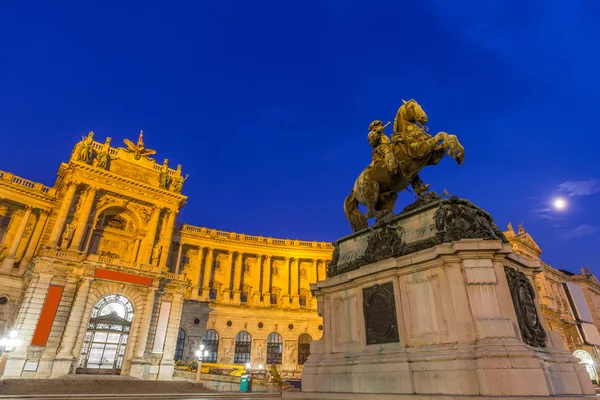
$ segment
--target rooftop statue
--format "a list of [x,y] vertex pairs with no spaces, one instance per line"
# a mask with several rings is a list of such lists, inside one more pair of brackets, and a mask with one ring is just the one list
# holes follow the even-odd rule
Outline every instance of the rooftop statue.
[[138,140],[137,145],[127,139],[124,139],[124,143],[125,143],[127,147],[126,151],[133,152],[135,160],[139,160],[142,156],[148,158],[149,155],[157,154],[155,150],[145,148],[143,141],[143,131],[140,131]]
[[[399,193],[411,186],[419,198],[427,192],[429,186],[419,178],[418,174],[425,166],[438,164],[447,153],[461,166],[464,158],[464,149],[455,135],[440,132],[432,138],[425,125],[428,121],[427,115],[416,100],[403,101],[398,111],[394,123],[391,139],[385,135],[383,122],[377,120],[372,122],[369,127],[368,142],[373,147],[372,162],[358,177],[351,193],[344,202],[344,210],[353,230],[358,231],[368,227],[368,218],[375,218],[379,221],[393,215],[393,209]],[[358,204],[367,205],[366,217],[359,211]]]

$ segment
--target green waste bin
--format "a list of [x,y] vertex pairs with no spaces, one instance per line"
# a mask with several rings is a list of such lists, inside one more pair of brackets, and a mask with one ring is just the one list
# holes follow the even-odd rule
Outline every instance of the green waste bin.
[[240,392],[250,392],[251,390],[252,379],[250,375],[242,375],[240,379]]

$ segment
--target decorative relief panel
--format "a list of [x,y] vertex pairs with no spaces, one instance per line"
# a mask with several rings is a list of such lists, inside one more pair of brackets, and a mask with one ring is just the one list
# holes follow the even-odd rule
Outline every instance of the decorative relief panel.
[[392,281],[381,285],[377,284],[368,288],[363,288],[363,308],[365,324],[366,340],[366,345],[399,342],[399,338],[397,318],[395,306],[395,301]]
[[540,322],[535,303],[535,294],[534,289],[530,282],[524,273],[515,269],[505,267],[505,271],[519,326],[522,336],[524,342],[535,347],[545,347],[547,336],[545,331]]

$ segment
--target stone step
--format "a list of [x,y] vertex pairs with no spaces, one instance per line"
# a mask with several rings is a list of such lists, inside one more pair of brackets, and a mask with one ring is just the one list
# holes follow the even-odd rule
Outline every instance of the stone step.
[[0,381],[0,396],[11,395],[46,394],[52,395],[73,394],[122,394],[126,393],[139,394],[161,394],[166,393],[175,394],[180,393],[184,394],[215,393],[200,384],[183,381],[150,381],[118,376],[103,376],[85,377],[75,375],[67,378],[51,379],[7,379]]

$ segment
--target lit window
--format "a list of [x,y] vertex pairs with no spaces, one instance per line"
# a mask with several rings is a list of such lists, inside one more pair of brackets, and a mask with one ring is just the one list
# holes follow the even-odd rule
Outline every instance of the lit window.
[[300,336],[298,340],[298,364],[303,365],[307,359],[310,354],[310,344],[312,340],[310,335],[305,333]]
[[282,338],[279,334],[274,332],[269,335],[267,341],[267,359],[266,364],[282,364]]
[[251,348],[251,337],[248,332],[242,331],[236,337],[235,345],[234,362],[236,364],[244,364],[250,362]]
[[210,329],[205,332],[202,338],[202,343],[205,347],[205,351],[208,351],[208,355],[204,356],[203,361],[209,363],[216,363],[217,361],[219,341],[219,337],[218,333],[214,330]]

